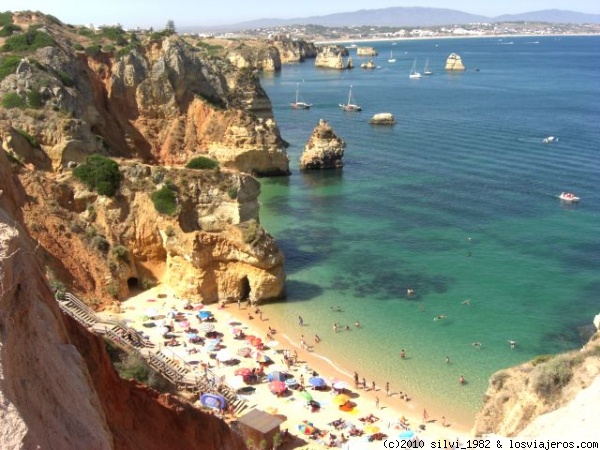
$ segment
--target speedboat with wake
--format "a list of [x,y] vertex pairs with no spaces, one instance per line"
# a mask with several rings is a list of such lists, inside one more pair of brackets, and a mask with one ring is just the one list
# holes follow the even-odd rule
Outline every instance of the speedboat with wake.
[[542,142],[546,144],[553,143],[558,141],[558,137],[553,136],[549,136],[542,139]]

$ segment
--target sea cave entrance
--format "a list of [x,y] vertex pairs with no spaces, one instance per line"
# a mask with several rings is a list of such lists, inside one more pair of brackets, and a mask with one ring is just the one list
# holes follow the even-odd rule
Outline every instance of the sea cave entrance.
[[131,277],[127,279],[127,284],[129,291],[134,291],[139,290],[139,285],[138,278],[136,277]]
[[247,300],[250,298],[251,290],[249,281],[247,277],[244,277],[241,281],[240,292],[240,296],[241,300]]

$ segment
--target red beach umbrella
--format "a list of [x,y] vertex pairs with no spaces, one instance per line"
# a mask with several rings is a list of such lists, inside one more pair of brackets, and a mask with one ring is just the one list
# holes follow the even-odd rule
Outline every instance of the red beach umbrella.
[[287,387],[284,382],[280,381],[271,381],[268,386],[270,391],[275,394],[280,394],[286,391]]
[[235,375],[244,376],[250,375],[252,372],[252,370],[248,368],[237,368],[234,373]]

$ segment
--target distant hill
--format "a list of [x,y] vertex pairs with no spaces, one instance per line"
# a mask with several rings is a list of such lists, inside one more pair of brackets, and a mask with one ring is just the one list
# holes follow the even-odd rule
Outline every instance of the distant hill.
[[[580,24],[587,23],[600,24],[600,15],[561,10],[548,10],[511,15],[504,15],[496,17],[489,17],[471,14],[451,9],[415,7],[392,7],[381,9],[367,9],[351,12],[337,13],[329,15],[287,19],[267,18],[218,27],[221,30],[238,30],[273,27],[291,25],[320,25],[330,27],[359,26],[386,26],[403,27],[457,25],[482,22],[491,23],[496,22],[523,21]],[[205,27],[185,27],[191,29],[208,29]]]

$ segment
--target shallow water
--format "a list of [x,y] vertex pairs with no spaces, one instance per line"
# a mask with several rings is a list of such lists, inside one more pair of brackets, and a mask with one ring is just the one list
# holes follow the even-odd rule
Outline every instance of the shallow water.
[[[382,385],[388,380],[394,390],[403,390],[466,424],[472,422],[492,372],[544,354],[580,347],[593,316],[599,312],[600,225],[600,126],[600,37],[539,37],[511,38],[513,46],[496,39],[457,39],[398,42],[393,48],[397,63],[387,63],[391,42],[377,43],[376,70],[331,71],[314,69],[313,61],[284,67],[281,73],[260,79],[273,103],[275,117],[285,140],[290,142],[291,178],[262,179],[261,222],[277,239],[286,256],[288,301],[268,306],[269,313],[287,326],[286,333],[293,337],[319,335],[323,340],[318,349],[350,372],[355,371]],[[348,143],[341,171],[303,174],[297,170],[300,153],[320,117],[329,121],[336,133]],[[442,67],[450,52],[459,52],[468,70],[463,74],[446,74]],[[427,57],[435,75],[412,81],[408,77],[415,56],[423,65]],[[394,127],[372,127],[368,118],[379,112],[393,112],[398,122]],[[346,100],[350,84],[363,113],[344,113],[336,105]],[[311,110],[299,111],[289,108],[299,81],[303,100],[314,104]],[[556,195],[570,189],[583,199],[578,205],[563,204]],[[352,330],[333,333],[332,323],[349,324]],[[542,144],[543,137],[557,135],[558,143]],[[296,319],[300,313],[308,325],[300,329]],[[459,387],[457,380],[462,373],[469,383]],[[416,293],[410,299],[405,292],[410,286]],[[519,342],[514,350],[509,347],[510,338]],[[398,355],[402,348],[408,355],[404,361]],[[330,311],[338,304],[344,312]],[[482,342],[481,350],[471,343]]]

